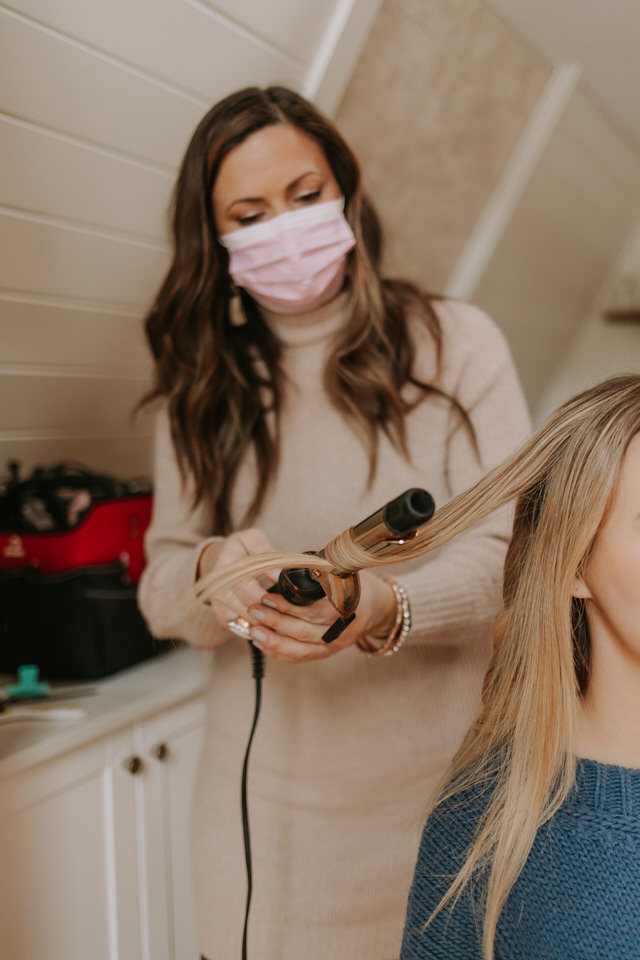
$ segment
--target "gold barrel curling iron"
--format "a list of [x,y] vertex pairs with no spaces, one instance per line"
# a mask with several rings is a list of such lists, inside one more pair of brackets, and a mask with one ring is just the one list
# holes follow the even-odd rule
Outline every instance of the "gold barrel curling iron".
[[[281,593],[287,601],[298,606],[306,606],[326,596],[339,615],[322,637],[325,644],[334,641],[354,619],[360,596],[360,580],[358,571],[370,564],[372,557],[378,560],[396,555],[399,548],[415,538],[420,527],[430,519],[435,509],[434,500],[428,492],[419,488],[411,488],[387,503],[381,508],[331,541],[321,550],[301,555],[304,559],[313,558],[306,566],[289,567],[282,570],[276,583],[268,591]],[[207,578],[208,584],[195,589],[201,599],[207,599],[223,585],[224,572],[220,571],[217,579],[215,572]],[[229,630],[248,639],[248,623],[241,618],[228,622]],[[245,562],[229,566],[227,577],[237,582],[239,570],[246,570],[245,575],[250,575],[250,557]],[[255,557],[263,570],[268,559]]]

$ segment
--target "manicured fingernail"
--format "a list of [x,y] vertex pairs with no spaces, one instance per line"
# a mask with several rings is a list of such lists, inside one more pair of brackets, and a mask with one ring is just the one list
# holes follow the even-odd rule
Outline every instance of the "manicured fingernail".
[[[263,605],[267,606],[274,609],[278,609],[276,603],[269,598],[267,597],[263,597],[261,601]],[[254,614],[255,616],[255,611]]]
[[251,633],[251,638],[255,645],[262,649],[263,642],[267,640],[266,634],[259,630],[253,630]]
[[278,580],[282,571],[281,569],[276,569],[278,570],[273,570],[269,572],[270,577],[271,577],[276,581]]
[[265,619],[265,615],[262,611],[257,609],[253,609],[252,611],[251,609],[251,614],[255,619],[259,620],[263,620]]

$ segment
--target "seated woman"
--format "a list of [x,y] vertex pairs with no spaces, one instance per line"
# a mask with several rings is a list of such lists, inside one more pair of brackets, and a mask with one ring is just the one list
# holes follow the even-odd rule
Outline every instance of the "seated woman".
[[424,830],[408,906],[401,960],[552,960],[637,960],[640,956],[640,376],[610,379],[565,403],[517,454],[448,508],[457,522],[450,524],[451,536],[507,500],[517,499],[513,536],[503,574],[505,608],[494,637],[494,652],[484,685],[482,708],[448,769]]

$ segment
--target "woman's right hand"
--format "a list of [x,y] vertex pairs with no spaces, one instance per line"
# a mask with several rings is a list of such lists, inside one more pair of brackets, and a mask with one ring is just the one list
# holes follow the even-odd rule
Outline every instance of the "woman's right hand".
[[[212,542],[205,547],[200,555],[197,574],[199,579],[214,571],[248,555],[273,552],[274,548],[262,530],[255,528],[248,528],[234,533],[221,540]],[[211,609],[223,627],[231,620],[238,616],[243,617],[253,626],[257,623],[246,610],[248,606],[259,602],[265,591],[264,586],[254,579],[247,579],[236,586],[223,597],[211,600]],[[275,574],[271,579],[276,580]]]

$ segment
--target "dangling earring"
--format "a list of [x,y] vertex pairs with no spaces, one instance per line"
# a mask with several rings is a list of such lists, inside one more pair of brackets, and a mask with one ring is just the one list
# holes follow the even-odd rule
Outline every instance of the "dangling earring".
[[243,307],[240,292],[237,286],[233,282],[230,286],[230,294],[228,306],[230,324],[237,327],[246,324],[247,320]]

